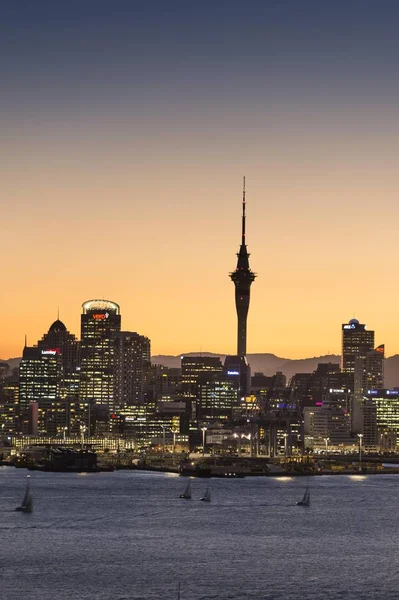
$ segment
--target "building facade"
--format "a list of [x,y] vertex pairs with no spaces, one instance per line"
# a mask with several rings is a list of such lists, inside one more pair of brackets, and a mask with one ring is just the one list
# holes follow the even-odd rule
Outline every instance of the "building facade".
[[349,323],[342,325],[342,343],[341,366],[341,370],[345,373],[354,373],[355,369],[355,360],[361,351],[363,353],[373,350],[374,346],[374,331],[367,330],[365,324],[361,324],[356,318],[349,320]]
[[[51,408],[53,404],[59,402],[61,398],[62,368],[62,357],[59,349],[34,346],[24,348],[19,370],[19,392],[21,420],[25,422],[32,431],[24,431],[24,433],[32,433],[37,429],[38,434],[47,434],[51,427],[50,423],[52,416]],[[31,414],[37,415],[37,423],[31,423]],[[35,405],[34,411],[30,405]]]
[[79,393],[81,400],[94,404],[102,405],[111,411],[114,411],[115,371],[115,335],[120,332],[121,326],[120,306],[109,300],[89,300],[82,305],[81,326],[81,355],[80,388]]
[[115,334],[115,406],[116,410],[120,407],[127,405],[138,404],[145,402],[145,395],[146,387],[149,383],[151,376],[151,356],[150,339],[135,332],[122,331]]

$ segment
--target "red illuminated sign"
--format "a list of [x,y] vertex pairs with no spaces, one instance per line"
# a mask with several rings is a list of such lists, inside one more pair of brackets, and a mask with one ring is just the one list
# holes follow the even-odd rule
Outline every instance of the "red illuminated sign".
[[102,321],[100,320],[105,320],[108,318],[109,314],[108,312],[104,313],[94,313],[92,314],[92,318],[95,320]]

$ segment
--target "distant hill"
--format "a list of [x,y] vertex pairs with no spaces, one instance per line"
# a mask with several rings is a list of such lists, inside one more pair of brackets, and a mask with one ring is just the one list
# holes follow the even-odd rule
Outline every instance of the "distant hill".
[[[261,372],[267,375],[272,375],[277,371],[282,371],[286,376],[288,381],[295,373],[300,373],[313,372],[317,367],[317,363],[330,362],[339,364],[340,360],[340,355],[326,355],[317,357],[301,359],[290,359],[278,357],[271,353],[248,354],[248,360],[251,366],[252,375],[255,372]],[[161,364],[173,368],[180,368],[181,356],[218,356],[224,361],[226,355],[204,352],[192,352],[184,354],[180,354],[176,356],[170,355],[160,355],[152,356],[152,364]],[[397,354],[386,359],[385,364],[385,387],[390,388],[399,387],[399,355]],[[7,362],[11,369],[17,367],[20,362],[21,358],[12,358],[1,362]]]
[[[248,354],[247,358],[250,365],[252,374],[256,372],[261,372],[267,375],[272,375],[277,371],[282,371],[287,377],[287,379],[291,378],[294,373],[313,372],[317,367],[318,363],[325,362],[340,363],[340,357],[336,355],[328,355],[317,357],[297,360],[282,358],[270,353],[258,353],[256,354]],[[204,352],[191,352],[176,356],[164,355],[152,356],[152,364],[161,364],[173,368],[180,368],[181,356],[199,356],[220,357],[223,362],[226,355]]]
[[5,360],[0,359],[0,363],[6,363],[9,365],[10,369],[13,369],[19,366],[21,359],[22,358],[18,357],[16,358],[12,358]]
[[[295,373],[302,373],[313,372],[317,367],[318,363],[333,362],[331,363],[340,364],[340,355],[326,355],[317,357],[301,359],[292,359],[282,358],[270,353],[259,353],[257,354],[248,354],[247,358],[250,364],[252,374],[255,372],[261,372],[267,375],[272,375],[277,371],[282,371],[286,376],[288,381]],[[152,364],[161,364],[169,367],[180,368],[181,356],[220,356],[223,362],[226,355],[202,352],[192,352],[176,356],[166,355],[152,356]],[[385,364],[385,387],[390,388],[399,387],[399,355],[397,354],[386,359]]]

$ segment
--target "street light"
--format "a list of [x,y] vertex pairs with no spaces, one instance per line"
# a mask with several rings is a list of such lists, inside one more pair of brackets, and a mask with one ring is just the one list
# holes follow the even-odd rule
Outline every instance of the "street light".
[[328,454],[328,444],[330,440],[330,438],[323,438],[325,442],[326,448],[326,454]]
[[206,435],[207,427],[203,427],[201,428],[202,432],[202,455],[204,458],[205,454],[205,447]]
[[173,438],[172,459],[172,464],[175,465],[175,456],[176,438],[176,431],[174,430],[172,430]]
[[362,442],[363,434],[357,434],[359,439],[359,471],[362,471]]
[[84,436],[85,432],[87,429],[88,428],[84,425],[80,425],[81,441],[81,448],[83,452]]
[[233,437],[237,439],[238,437],[238,456],[242,455],[241,454],[241,440],[244,436],[245,438],[244,434],[238,434],[234,433],[233,436]]
[[249,442],[250,446],[250,456],[252,459],[252,435],[250,432],[247,437],[248,437]]
[[67,441],[66,440],[66,433],[68,428],[66,427],[64,427],[63,430],[63,442]]
[[288,451],[288,434],[286,431],[283,435],[284,439],[284,453],[285,457],[287,457]]

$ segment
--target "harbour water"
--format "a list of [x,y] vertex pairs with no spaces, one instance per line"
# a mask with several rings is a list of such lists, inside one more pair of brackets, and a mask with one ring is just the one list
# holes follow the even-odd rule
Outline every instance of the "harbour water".
[[0,598],[7,600],[176,600],[178,581],[181,585],[181,600],[341,600],[397,599],[399,595],[399,540],[397,518],[399,503],[399,475],[311,477],[311,507],[297,507],[294,503],[302,498],[305,479],[276,478],[211,479],[212,503],[198,502],[210,480],[192,479],[192,500],[179,500],[187,480],[175,475],[129,471],[90,474],[30,473],[35,512],[26,514],[13,511],[23,496],[27,471],[3,467],[0,472]]

